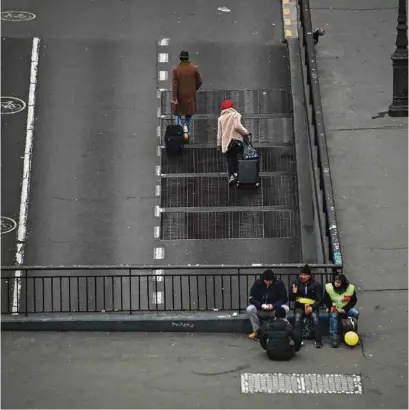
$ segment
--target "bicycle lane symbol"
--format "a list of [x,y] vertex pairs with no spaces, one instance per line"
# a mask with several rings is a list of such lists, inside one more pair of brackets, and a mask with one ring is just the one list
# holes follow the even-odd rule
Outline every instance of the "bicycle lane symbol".
[[16,229],[17,225],[17,223],[12,219],[7,217],[3,217],[2,215],[1,220],[1,232],[0,230],[1,235],[9,233]]
[[24,110],[26,106],[26,103],[22,100],[16,97],[3,97],[2,95],[1,100],[1,114],[12,114],[20,112]]
[[33,20],[37,16],[33,13],[24,11],[5,11],[1,13],[1,19],[4,21],[11,21],[16,22]]

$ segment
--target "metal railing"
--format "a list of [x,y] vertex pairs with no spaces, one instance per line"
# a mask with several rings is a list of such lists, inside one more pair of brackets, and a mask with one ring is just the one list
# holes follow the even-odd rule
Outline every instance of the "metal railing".
[[343,261],[340,244],[336,215],[327,145],[327,140],[324,122],[321,96],[318,76],[317,61],[312,26],[309,0],[298,0],[301,25],[301,32],[300,44],[302,57],[306,67],[306,80],[307,103],[311,108],[308,114],[309,121],[311,124],[312,135],[310,135],[311,157],[314,164],[314,174],[315,191],[317,194],[318,209],[324,214],[324,222],[321,218],[321,215],[317,215],[319,226],[320,224],[322,237],[327,239],[327,243],[324,246],[326,256],[330,262],[342,265]]
[[[233,265],[159,266],[141,266],[19,266],[20,277],[15,276],[16,267],[2,267],[2,314],[18,313],[28,315],[34,313],[138,312],[193,311],[243,311],[248,304],[248,294],[253,283],[265,269],[270,268],[283,280],[288,290],[299,274],[301,265],[238,266]],[[323,284],[331,280],[333,274],[343,269],[340,265],[310,265],[315,277]]]

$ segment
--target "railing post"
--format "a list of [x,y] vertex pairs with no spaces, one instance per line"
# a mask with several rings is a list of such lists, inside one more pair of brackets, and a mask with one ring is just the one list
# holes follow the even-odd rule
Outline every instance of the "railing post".
[[[132,286],[131,273],[131,269],[129,269],[129,314],[132,314]],[[140,298],[140,295],[139,296]]]
[[238,280],[238,309],[240,313],[241,307],[241,284],[240,286],[241,281],[240,268],[237,268]]
[[28,271],[26,268],[25,273],[25,316],[28,316]]

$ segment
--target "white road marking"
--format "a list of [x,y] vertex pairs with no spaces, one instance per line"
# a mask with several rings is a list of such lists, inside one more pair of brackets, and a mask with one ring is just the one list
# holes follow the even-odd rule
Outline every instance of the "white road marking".
[[160,165],[156,165],[156,175],[159,176],[161,175],[161,167]]
[[168,78],[168,71],[164,71],[162,70],[160,71],[159,72],[159,81],[166,81]]
[[154,259],[158,260],[163,259],[164,259],[164,253],[165,255],[164,248],[162,247],[158,247],[154,248]]
[[159,105],[157,108],[157,118],[160,119],[161,117],[161,108]]
[[161,189],[160,185],[156,185],[155,188],[155,196],[160,197],[161,193]]
[[[21,191],[20,210],[17,235],[16,263],[18,267],[24,264],[24,258],[25,244],[27,236],[27,224],[29,201],[33,144],[33,140],[34,122],[35,118],[34,113],[36,97],[36,89],[38,74],[38,63],[40,43],[40,38],[33,38],[31,58],[30,79],[30,83],[28,103],[28,109],[26,133],[26,141],[23,165],[23,173]],[[15,273],[12,302],[12,313],[17,315],[20,304],[21,282],[22,271],[18,269]]]
[[170,41],[170,39],[168,38],[164,38],[160,40],[159,39],[158,44],[160,46],[168,46]]
[[160,237],[160,226],[155,226],[154,229],[154,238],[157,239]]
[[[161,127],[159,126],[157,126],[157,137],[160,137],[161,135]],[[160,112],[160,107],[159,110]]]
[[155,217],[159,217],[161,212],[161,208],[157,205],[155,205],[155,212],[154,210]]
[[159,53],[158,56],[158,62],[161,63],[167,63],[168,61],[168,53]]
[[163,292],[153,292],[152,296],[152,303],[158,305],[162,304],[163,302]]
[[153,270],[155,277],[156,281],[159,282],[163,281],[164,274],[164,270],[163,269]]
[[159,144],[157,147],[157,156],[160,157],[161,155],[161,147]]

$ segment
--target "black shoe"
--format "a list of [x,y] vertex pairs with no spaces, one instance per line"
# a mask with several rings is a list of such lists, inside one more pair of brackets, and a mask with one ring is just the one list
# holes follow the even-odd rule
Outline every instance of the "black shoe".
[[322,348],[323,346],[323,345],[322,341],[315,341],[315,348]]
[[340,343],[340,339],[338,337],[334,337],[332,338],[331,339],[331,345],[333,348],[337,348],[338,347]]
[[231,175],[229,178],[229,182],[228,180],[229,185],[232,185],[236,183],[236,179],[234,175]]

